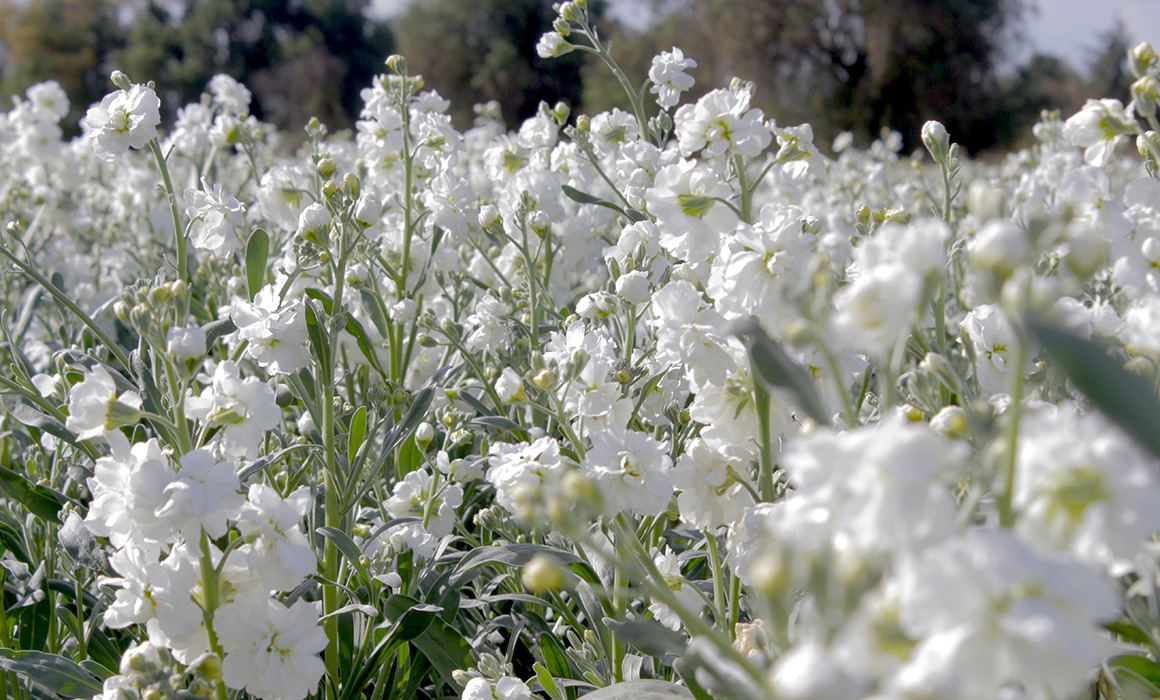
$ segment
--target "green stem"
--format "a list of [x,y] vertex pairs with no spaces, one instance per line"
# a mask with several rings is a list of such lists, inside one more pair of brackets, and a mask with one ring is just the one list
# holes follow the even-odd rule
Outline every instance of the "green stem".
[[755,377],[753,384],[753,391],[758,429],[760,456],[758,479],[758,487],[763,501],[770,502],[774,501],[776,496],[773,475],[773,441],[770,423],[770,405],[771,397],[767,391]]
[[[202,529],[200,540],[200,548],[201,552],[200,563],[204,601],[204,618],[210,650],[220,658],[225,655],[212,625],[214,614],[220,603],[219,575],[212,562],[209,540],[207,533]],[[217,700],[227,700],[226,688],[223,681],[219,679],[215,684],[215,696]]]
[[[190,278],[188,266],[187,251],[187,240],[181,225],[176,196],[166,162],[156,138],[149,141],[150,149],[154,156],[162,177],[170,209],[174,233],[174,238],[176,254],[176,277],[188,283]],[[177,325],[181,325],[188,311],[188,302],[179,302],[176,321]]]
[[1018,436],[1022,412],[1022,403],[1024,391],[1023,367],[1026,363],[1027,353],[1027,342],[1020,331],[1016,331],[1016,345],[1013,364],[1010,370],[1011,388],[1011,401],[1008,411],[1008,420],[1004,437],[1007,443],[1001,470],[1003,481],[1002,490],[997,499],[1001,527],[1009,528],[1014,525],[1015,515],[1012,504],[1018,447]]
[[[715,533],[711,530],[707,530],[704,534],[706,540],[708,557],[713,580],[713,597],[715,621],[718,626],[727,625],[729,620],[725,590],[725,575]],[[724,632],[732,639],[733,637],[733,627],[729,626]]]

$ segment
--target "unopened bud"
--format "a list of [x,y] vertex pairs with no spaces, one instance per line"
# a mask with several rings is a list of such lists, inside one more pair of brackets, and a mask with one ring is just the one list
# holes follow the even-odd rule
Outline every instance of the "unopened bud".
[[946,163],[950,142],[949,135],[946,129],[940,122],[931,120],[925,123],[921,132],[921,137],[924,145],[936,163],[942,164]]
[[129,91],[132,87],[132,83],[126,74],[119,70],[114,70],[110,77],[111,82],[118,88],[122,90]]
[[335,172],[336,166],[335,162],[329,157],[323,157],[318,162],[317,167],[317,171],[320,176],[325,179],[329,179],[333,174]]
[[1156,66],[1158,61],[1157,54],[1149,42],[1143,41],[1128,51],[1128,61],[1129,67],[1134,77],[1140,78],[1148,74],[1149,70]]
[[333,180],[327,180],[322,187],[322,195],[328,199],[332,198],[336,193],[338,188],[337,183]]
[[1136,111],[1139,115],[1146,118],[1155,115],[1160,98],[1160,83],[1150,75],[1145,75],[1134,82],[1131,87],[1131,91],[1135,105]]
[[533,594],[542,594],[552,592],[560,589],[564,582],[564,576],[560,566],[553,558],[542,554],[537,554],[531,558],[525,566],[521,575],[521,580],[526,590]]
[[385,62],[386,66],[394,73],[401,76],[407,74],[407,62],[404,56],[396,54],[387,58]]
[[415,439],[420,448],[425,450],[427,446],[431,443],[434,438],[434,428],[429,422],[423,422],[416,428],[415,435]]

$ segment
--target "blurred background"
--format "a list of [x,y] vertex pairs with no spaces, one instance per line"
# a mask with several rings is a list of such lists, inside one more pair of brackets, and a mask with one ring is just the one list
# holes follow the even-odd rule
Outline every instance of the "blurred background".
[[[810,122],[823,150],[840,131],[853,131],[856,143],[866,145],[887,126],[898,130],[912,149],[923,121],[937,117],[972,155],[1025,145],[1042,109],[1059,109],[1068,117],[1089,97],[1129,98],[1125,49],[1160,28],[1160,0],[588,0],[602,36],[629,75],[643,79],[653,55],[677,45],[698,62],[693,98],[738,76],[758,84],[755,103],[782,126]],[[310,116],[318,116],[334,131],[352,127],[362,104],[358,92],[383,70],[382,60],[392,52],[406,55],[411,70],[451,101],[456,126],[469,127],[475,102],[498,101],[509,127],[534,114],[539,102],[563,100],[586,114],[627,104],[617,82],[606,68],[578,52],[556,59],[539,59],[534,46],[555,17],[549,0],[0,0],[0,101],[5,109],[31,84],[53,78],[66,90],[74,107],[64,126],[75,130],[86,108],[109,91],[108,73],[118,67],[136,81],[154,80],[162,99],[166,124],[179,106],[197,99],[212,75],[227,72],[253,91],[255,116],[298,134]]]

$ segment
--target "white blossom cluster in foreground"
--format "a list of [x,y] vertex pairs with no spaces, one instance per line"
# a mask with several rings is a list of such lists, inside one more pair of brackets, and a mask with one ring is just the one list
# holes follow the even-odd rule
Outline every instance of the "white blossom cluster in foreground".
[[356,132],[331,134],[314,122],[301,149],[249,114],[250,91],[223,75],[163,126],[154,89],[114,73],[115,91],[88,110],[80,139],[60,140],[67,99],[56,83],[35,85],[0,121],[4,357],[1,532],[5,616],[0,616],[1,681],[41,697],[329,699],[439,697],[564,700],[600,686],[608,699],[650,690],[675,697],[802,700],[1147,697],[1159,694],[1160,446],[1160,206],[1157,54],[1145,43],[1130,51],[1133,101],[1093,100],[1067,121],[1045,113],[1032,146],[991,167],[962,162],[941,124],[926,124],[922,151],[903,155],[897,133],[855,150],[847,134],[823,157],[808,125],[783,126],[752,106],[753,86],[740,79],[688,102],[697,62],[677,48],[656,57],[644,86],[619,71],[579,2],[566,2],[538,49],[545,57],[579,49],[598,56],[631,88],[631,109],[586,116],[549,104],[510,134],[487,104],[470,130],[456,131],[442,99],[395,58],[367,90]]

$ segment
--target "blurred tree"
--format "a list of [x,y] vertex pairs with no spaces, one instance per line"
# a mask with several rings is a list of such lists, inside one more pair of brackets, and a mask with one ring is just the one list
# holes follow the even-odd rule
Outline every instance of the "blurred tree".
[[[641,34],[623,29],[616,31],[618,54],[640,76],[651,56],[676,44],[699,63],[695,73],[700,91],[724,84],[734,75],[758,83],[756,103],[781,124],[811,121],[821,140],[847,128],[873,139],[885,125],[902,132],[910,147],[916,147],[922,122],[935,117],[943,121],[956,139],[972,150],[995,144],[992,136],[977,128],[979,115],[992,113],[990,102],[998,85],[995,69],[1024,9],[1024,0],[702,0],[694,3],[652,0],[655,22]],[[592,67],[587,94],[591,108],[621,103],[598,67]]]
[[1097,98],[1108,97],[1118,99],[1125,103],[1130,99],[1130,87],[1133,80],[1126,63],[1126,55],[1131,45],[1126,27],[1122,22],[1118,23],[1101,35],[1097,47],[1093,52],[1089,71],[1090,77],[1087,87],[1089,95]]
[[[451,115],[461,129],[471,124],[474,104],[497,99],[509,125],[515,125],[534,114],[541,100],[552,104],[562,99],[575,109],[581,104],[582,86],[580,75],[581,53],[575,52],[560,58],[542,59],[537,55],[535,47],[541,36],[551,29],[555,15],[551,0],[429,0],[415,3],[395,23],[400,53],[407,57],[410,72],[423,75],[429,88],[434,88],[451,101]],[[589,2],[590,13],[597,19],[602,15],[603,1]]]
[[117,21],[118,3],[114,0],[42,0],[28,3],[11,0],[0,0],[0,92],[5,96],[22,93],[33,84],[52,79],[60,84],[70,99],[72,112],[61,122],[66,132],[79,133],[78,122],[90,104],[109,91],[110,55],[123,41]]
[[152,79],[166,88],[166,107],[171,110],[198,97],[213,74],[226,73],[246,84],[254,94],[253,113],[292,132],[299,132],[310,116],[317,116],[334,128],[350,127],[359,108],[359,93],[382,68],[382,62],[393,50],[393,39],[387,24],[369,20],[364,13],[369,0],[196,0],[178,4],[151,0],[135,13],[124,51],[117,58],[133,79]]

